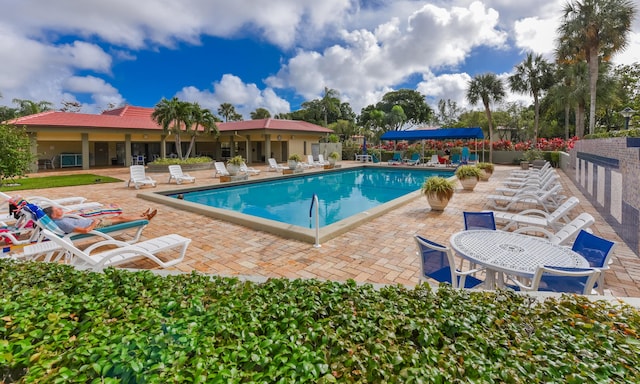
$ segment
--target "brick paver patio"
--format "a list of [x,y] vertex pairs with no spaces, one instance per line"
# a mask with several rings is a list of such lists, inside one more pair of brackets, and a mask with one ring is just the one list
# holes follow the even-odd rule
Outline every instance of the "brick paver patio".
[[[350,279],[369,283],[414,285],[418,282],[419,266],[413,235],[417,233],[446,245],[451,234],[463,229],[462,212],[486,209],[485,196],[494,192],[501,185],[500,181],[515,167],[498,165],[489,182],[479,182],[473,192],[463,191],[460,186],[444,212],[431,212],[426,200],[422,197],[354,229],[348,233],[323,243],[320,248],[314,248],[312,244],[282,238],[274,235],[150,202],[137,197],[138,190],[126,188],[125,183],[96,184],[88,186],[55,188],[35,191],[18,191],[22,196],[39,195],[55,198],[81,195],[92,201],[119,203],[126,213],[135,214],[148,207],[158,209],[159,213],[143,233],[143,239],[170,233],[178,233],[193,239],[185,260],[171,269],[186,272],[196,270],[203,273],[230,276],[313,278],[343,281]],[[640,267],[637,256],[630,250],[560,169],[565,195],[579,197],[581,204],[573,213],[588,212],[596,218],[596,223],[592,228],[594,233],[617,242],[611,269],[606,272],[606,294],[621,297],[640,297]],[[85,172],[128,180],[128,168],[109,168],[86,171],[55,170],[29,175],[35,177],[48,175]],[[213,177],[214,170],[189,172],[196,177],[196,187],[219,183],[219,179]],[[157,188],[144,187],[145,191],[176,189],[176,185],[167,183],[169,173],[148,173],[159,182]],[[278,173],[266,171],[266,166],[253,166],[263,170],[258,177],[276,177]],[[132,268],[154,268],[154,264],[146,262],[125,265]],[[355,166],[360,164],[343,160],[342,166]]]

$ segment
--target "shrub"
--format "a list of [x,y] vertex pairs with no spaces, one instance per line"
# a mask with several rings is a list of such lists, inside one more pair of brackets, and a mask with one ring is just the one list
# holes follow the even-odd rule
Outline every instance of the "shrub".
[[147,271],[135,273],[111,268],[102,273],[82,272],[64,264],[0,261],[0,377],[3,382],[125,383],[258,382],[357,382],[361,383],[404,382],[547,383],[640,382],[640,313],[635,308],[606,301],[592,301],[575,294],[540,301],[508,291],[494,292],[455,290],[444,284],[435,292],[426,283],[411,290],[399,285],[374,289],[373,285],[312,280],[270,279],[262,284],[196,274],[159,276]]
[[335,152],[330,153],[328,157],[331,158],[335,160],[339,160],[340,158],[340,154],[338,152],[334,151]]
[[480,176],[480,170],[478,167],[471,165],[462,165],[456,168],[455,174],[458,179],[473,178],[475,178],[479,180]]
[[243,157],[239,155],[233,157],[228,160],[228,164],[236,165],[237,166],[241,166],[245,161]]
[[288,158],[288,160],[299,162],[303,161],[302,160],[301,156],[297,154],[291,154]]
[[211,162],[213,161],[211,158],[205,156],[201,157],[197,157],[189,158],[182,160],[178,158],[160,158],[155,160],[149,164],[166,165],[176,165],[195,164]]
[[450,200],[454,194],[455,188],[455,183],[451,181],[446,178],[438,176],[433,176],[426,179],[421,188],[422,193],[426,195],[435,195],[438,199],[443,200]]

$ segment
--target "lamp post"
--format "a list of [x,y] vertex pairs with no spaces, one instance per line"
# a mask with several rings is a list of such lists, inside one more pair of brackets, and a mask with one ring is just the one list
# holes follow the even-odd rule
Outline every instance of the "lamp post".
[[632,109],[629,107],[625,107],[620,113],[625,119],[625,130],[628,130],[629,126],[629,122],[631,117],[636,111]]

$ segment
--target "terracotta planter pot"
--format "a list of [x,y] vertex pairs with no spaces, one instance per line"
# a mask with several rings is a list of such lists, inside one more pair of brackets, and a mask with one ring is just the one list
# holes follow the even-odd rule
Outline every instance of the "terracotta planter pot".
[[469,178],[459,179],[460,183],[461,183],[464,190],[473,191],[479,180],[474,177]]
[[448,199],[441,200],[435,195],[425,194],[426,200],[427,198],[428,203],[433,211],[443,211],[446,207],[448,205],[449,201]]
[[483,181],[488,181],[492,174],[493,173],[488,172],[484,170],[481,170],[480,175],[480,180]]

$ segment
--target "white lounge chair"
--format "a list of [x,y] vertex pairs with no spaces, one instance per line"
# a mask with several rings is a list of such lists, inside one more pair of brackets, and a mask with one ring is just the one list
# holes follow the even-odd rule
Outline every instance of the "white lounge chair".
[[249,175],[258,175],[260,172],[260,170],[250,167],[247,166],[245,162],[243,162],[240,166],[240,172],[243,172]]
[[276,160],[273,158],[269,158],[268,161],[268,170],[270,171],[274,171],[281,172],[285,169],[288,169],[288,167],[277,164]]
[[[109,240],[113,240],[113,237],[127,233],[131,238],[125,242],[132,244],[138,241],[143,231],[150,222],[146,219],[141,218],[138,220],[115,224],[95,229],[85,234],[75,233],[66,233],[59,228],[51,218],[47,216],[45,212],[36,204],[29,204],[20,212],[28,220],[32,221],[34,225],[34,232],[38,233],[42,230],[48,230],[60,236],[74,241],[94,237],[98,237]],[[75,214],[65,214],[65,216],[80,218],[82,216]],[[40,241],[42,236],[39,236],[36,241]]]
[[[186,251],[191,239],[175,234],[166,235],[143,241],[132,245],[121,241],[113,240],[100,241],[82,250],[78,248],[68,239],[64,239],[52,232],[45,229],[42,234],[50,241],[25,246],[23,254],[18,257],[32,260],[55,261],[65,261],[76,268],[100,271],[107,267],[119,265],[143,258],[149,259],[164,269],[180,262],[184,259]],[[157,256],[157,253],[179,249],[179,256],[164,261]],[[103,251],[96,251],[103,246],[116,247]]]
[[589,227],[595,223],[594,217],[588,213],[584,212],[558,230],[558,231],[554,233],[543,228],[539,227],[523,227],[513,231],[516,233],[536,235],[537,234],[541,234],[552,243],[558,245],[570,245],[578,235],[582,229],[588,230]]
[[169,167],[168,167],[170,175],[168,183],[171,183],[172,180],[175,180],[177,184],[181,184],[184,181],[191,182],[195,182],[195,177],[191,176],[187,173],[183,173],[182,169],[180,165],[169,165]]
[[538,169],[520,170],[515,170],[511,172],[511,175],[516,177],[520,177],[539,174],[538,175],[545,173],[550,169],[551,169],[551,165],[549,162],[545,162],[543,166],[542,167]]
[[147,185],[151,185],[156,188],[156,181],[151,178],[145,174],[145,167],[142,165],[131,165],[130,168],[130,178],[127,183],[127,187],[130,187],[133,183],[133,185],[137,190],[142,186]]
[[502,181],[502,184],[508,187],[513,188],[518,188],[528,186],[539,186],[545,183],[548,179],[553,178],[557,178],[560,176],[553,170],[546,174],[541,177],[521,178],[508,178]]
[[325,160],[322,154],[318,154],[318,162],[316,163],[320,164],[320,166],[328,165],[330,163],[326,160]]
[[213,177],[228,176],[230,175],[224,163],[222,162],[214,162],[215,170]]
[[98,208],[103,206],[103,204],[98,202],[85,202],[74,204],[61,204],[58,200],[54,199],[50,199],[40,196],[33,196],[26,200],[38,205],[44,208],[49,206],[53,206],[61,208],[64,212],[79,211],[77,210],[87,209]]
[[87,198],[79,196],[68,197],[62,198],[50,199],[40,196],[29,196],[24,199],[30,202],[35,202],[39,200],[45,200],[52,201],[58,204],[63,205],[67,205],[80,204],[86,202]]
[[[562,190],[562,186],[558,184],[549,190],[536,192],[528,192],[512,196],[496,195],[491,195],[487,196],[487,201],[490,207],[497,210],[509,210],[518,206],[518,204],[529,204],[541,206],[547,213],[551,209],[557,208],[565,198],[565,196],[557,194]],[[499,203],[504,203],[507,205],[499,205]]]
[[568,213],[580,203],[577,197],[570,197],[551,213],[546,212],[538,209],[529,209],[516,213],[503,212],[493,211],[496,222],[505,226],[501,230],[517,229],[521,224],[525,226],[534,226],[559,230],[563,224],[561,221],[569,222]]
[[506,178],[506,181],[517,182],[530,181],[534,181],[543,179],[549,175],[550,174],[555,173],[557,172],[553,169],[549,169],[547,170],[542,172],[530,174],[518,175],[513,175]]
[[557,175],[552,175],[551,177],[547,178],[545,182],[539,185],[535,184],[526,184],[522,186],[514,188],[504,187],[498,187],[495,191],[500,193],[504,195],[514,195],[522,193],[533,192],[541,191],[550,189],[554,186],[559,184]]
[[313,159],[313,155],[309,154],[308,156],[307,154],[307,162],[302,164],[304,165],[302,166],[309,168],[314,167],[318,167],[323,166],[318,162],[317,162]]

